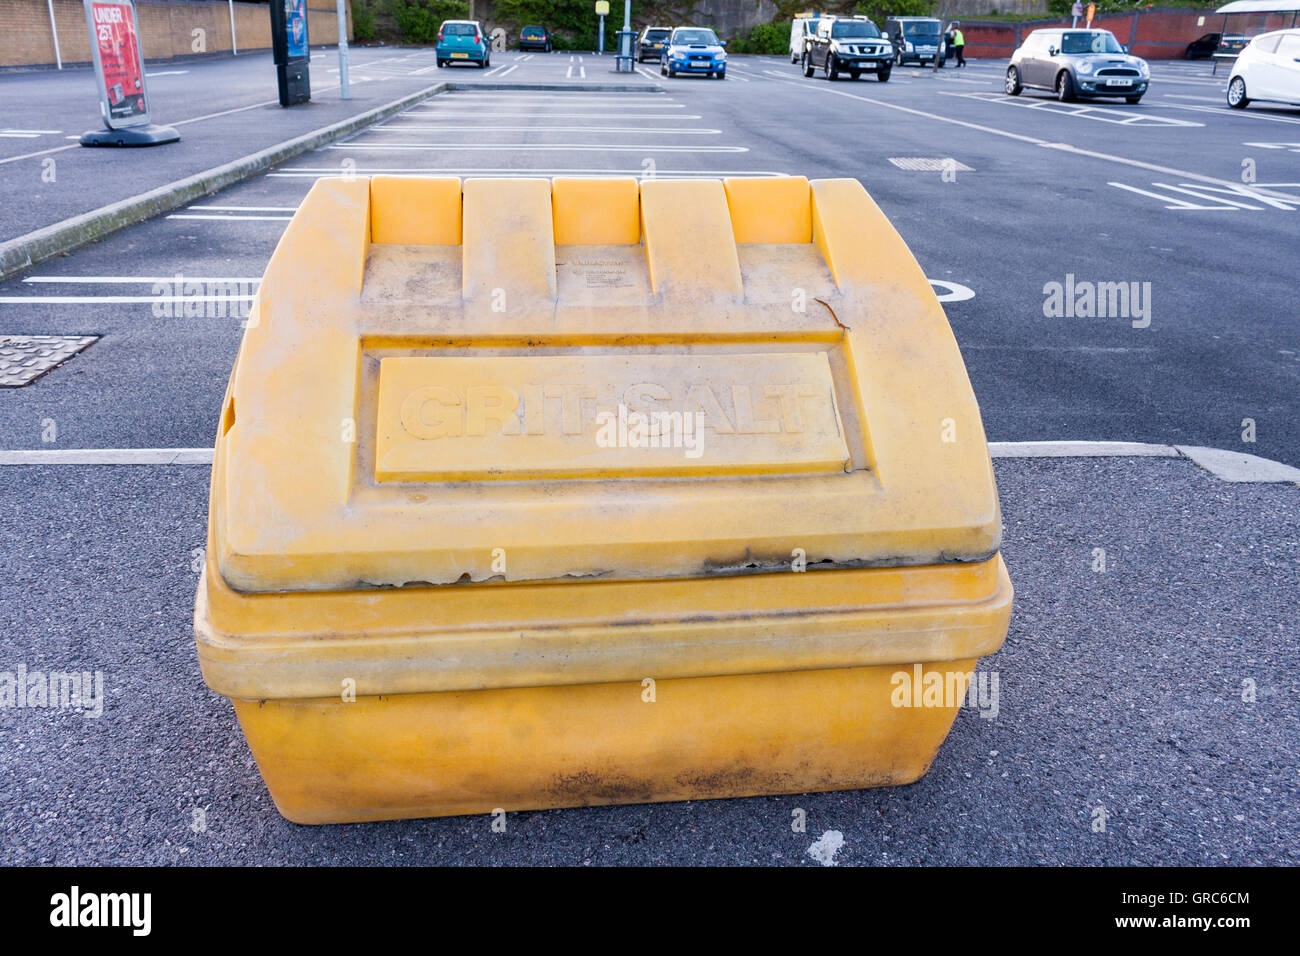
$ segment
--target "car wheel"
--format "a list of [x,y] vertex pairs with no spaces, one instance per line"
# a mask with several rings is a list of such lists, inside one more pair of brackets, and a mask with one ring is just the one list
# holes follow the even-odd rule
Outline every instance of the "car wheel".
[[725,80],[726,76],[725,70],[723,71],[718,71],[716,74],[716,78],[719,80]]
[[670,66],[668,66],[666,75],[670,78],[675,78],[677,72]]
[[490,66],[490,57],[485,57],[480,64],[480,69],[488,69]]
[[805,53],[803,59],[803,75],[808,78],[814,77],[814,68],[810,54]]
[[880,70],[875,74],[879,82],[886,82],[890,79],[891,69],[886,69],[884,70]]
[[824,66],[824,72],[826,79],[831,81],[838,80],[840,75],[835,55],[832,53],[828,53]]
[[940,58],[937,66],[941,69],[945,68],[946,58]]
[[1131,104],[1135,104],[1139,103],[1142,98],[1142,95],[1138,95],[1126,96],[1125,99],[1126,103]]
[[1246,94],[1246,86],[1243,78],[1239,76],[1235,76],[1230,82],[1227,92],[1227,102],[1230,107],[1240,109],[1244,108],[1248,105],[1249,100]]
[[447,65],[446,61],[442,59],[437,59],[436,62],[438,68],[445,68]]
[[1062,71],[1058,76],[1056,86],[1056,92],[1058,100],[1065,102],[1069,102],[1075,99],[1074,83],[1071,74],[1067,71]]
[[1019,95],[1023,88],[1021,82],[1018,67],[1012,66],[1007,69],[1004,88],[1007,95],[1014,96]]
[[665,62],[661,61],[661,76],[667,76],[667,67]]
[[905,64],[903,62],[902,52],[896,52],[895,57],[895,65],[901,67]]

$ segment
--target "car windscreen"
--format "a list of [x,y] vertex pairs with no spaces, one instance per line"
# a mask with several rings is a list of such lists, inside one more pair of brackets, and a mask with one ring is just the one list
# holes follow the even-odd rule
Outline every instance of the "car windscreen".
[[881,35],[875,24],[867,20],[838,20],[833,22],[831,36],[835,39],[870,37],[877,37]]
[[1065,54],[1114,53],[1118,54],[1123,52],[1122,47],[1111,33],[1106,31],[1072,32],[1066,31],[1062,37],[1061,52]]
[[671,42],[675,45],[718,45],[718,39],[711,29],[681,29],[674,32]]
[[940,31],[938,22],[905,22],[903,25],[903,34],[908,37],[925,36],[938,36]]
[[465,23],[445,23],[442,29],[443,34],[447,36],[476,36],[477,30],[473,24]]

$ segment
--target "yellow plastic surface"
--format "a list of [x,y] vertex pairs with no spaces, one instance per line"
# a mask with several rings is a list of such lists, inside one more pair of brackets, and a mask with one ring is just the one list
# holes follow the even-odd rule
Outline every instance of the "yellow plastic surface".
[[[657,681],[651,703],[641,681],[364,698],[348,703],[332,700],[235,701],[236,713],[277,807],[292,822],[316,824],[577,806],[820,791],[911,783],[925,773],[955,718],[956,706],[893,707],[895,667],[877,667]],[[955,685],[949,675],[968,676],[975,662],[966,660],[921,669]]]
[[[810,563],[842,568],[984,560],[997,551],[1001,519],[980,415],[955,342],[933,290],[892,226],[855,180],[680,181],[496,179],[359,179],[320,179],[300,207],[268,265],[232,381],[214,514],[214,542],[222,575],[237,591],[266,592],[424,583],[692,578],[726,568],[782,569],[801,548]],[[600,414],[620,406],[701,416],[702,454],[600,445]]]
[[[829,789],[910,782],[924,773],[948,730],[957,706],[894,707],[891,678],[914,667],[958,675],[1004,641],[1013,591],[1000,555],[1000,511],[978,409],[942,308],[903,242],[857,181],[788,179],[712,181],[375,179],[318,180],[269,262],[222,408],[212,479],[207,559],[196,599],[195,632],[205,682],[231,699],[275,802],[289,819],[310,823]],[[673,411],[700,423],[696,450],[600,440],[600,420],[636,412]]]

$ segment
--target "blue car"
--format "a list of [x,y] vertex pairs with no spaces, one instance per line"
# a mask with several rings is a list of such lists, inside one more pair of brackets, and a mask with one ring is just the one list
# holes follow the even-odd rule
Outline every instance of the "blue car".
[[435,50],[437,67],[445,67],[450,63],[462,62],[475,64],[482,68],[490,67],[490,45],[479,23],[471,20],[448,20],[443,22],[438,32]]
[[710,28],[679,27],[674,29],[665,47],[661,64],[661,74],[670,77],[675,77],[678,73],[714,76],[719,79],[725,79],[726,63],[725,45]]

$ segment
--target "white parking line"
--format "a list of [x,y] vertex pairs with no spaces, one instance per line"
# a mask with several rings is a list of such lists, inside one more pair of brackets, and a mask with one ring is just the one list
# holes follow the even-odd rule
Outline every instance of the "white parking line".
[[[138,284],[171,283],[176,281],[177,275],[163,277],[127,276],[30,276],[23,279],[22,283],[41,284]],[[200,277],[184,275],[182,279],[186,282],[217,283],[260,283],[260,278]]]
[[228,215],[186,214],[168,214],[165,219],[196,220],[247,221],[288,221],[293,217],[289,216]]
[[[988,450],[993,459],[1128,458],[1183,458],[1222,480],[1235,483],[1283,483],[1300,485],[1300,469],[1277,461],[1239,452],[1198,446],[1157,444],[1133,442],[1077,441],[1031,441],[1027,442],[988,442]],[[98,449],[34,449],[0,450],[0,466],[211,466],[215,452],[210,448],[102,448]]]
[[217,205],[192,205],[185,208],[189,210],[222,211],[231,212],[295,212],[298,206],[239,206]]
[[[645,168],[567,168],[554,167],[532,168],[508,167],[467,169],[463,166],[439,167],[392,168],[375,166],[352,170],[357,175],[429,176],[433,173],[466,177],[533,176],[545,178],[556,176],[628,177],[645,178]],[[667,169],[659,168],[656,172],[656,178],[770,178],[790,175],[788,171]],[[315,179],[339,176],[338,167],[298,169],[291,172],[272,172],[267,174],[268,178]]]
[[747,147],[735,146],[693,146],[646,144],[640,145],[616,144],[550,144],[528,143],[458,144],[438,143],[370,144],[355,142],[326,146],[332,150],[373,151],[495,151],[508,150],[524,152],[537,151],[637,152],[745,153],[750,151]]
[[[1070,117],[1094,120],[1118,125],[1152,127],[1204,127],[1202,123],[1165,117],[1147,112],[1137,112],[1111,107],[1101,107],[1036,98],[1009,97],[1004,93],[992,92],[980,93],[976,92],[962,93],[947,91],[938,91],[940,95],[957,97],[1038,110]],[[1167,108],[1185,108],[1171,104],[1167,104]]]
[[513,132],[583,132],[698,134],[712,135],[721,134],[721,129],[665,127],[589,126],[563,126],[543,125],[521,126],[494,126],[481,124],[469,125],[452,125],[448,124],[399,126],[394,127],[388,124],[371,128],[373,132],[397,133],[439,131]]
[[[489,118],[535,118],[594,119],[607,118],[613,120],[621,117],[609,117],[593,112],[540,112],[536,111],[502,112],[493,110]],[[483,118],[484,114],[481,109],[458,109],[454,110],[424,111],[408,111],[391,118],[386,125],[390,125],[399,120],[413,120],[436,119],[442,117],[472,117]],[[697,120],[703,118],[697,114],[678,114],[640,113],[625,118],[634,118],[638,120],[657,119],[686,120]]]
[[[1036,137],[906,106],[825,86],[812,88],[819,92],[853,99],[880,107],[1033,145],[1107,162],[1151,171],[1211,185],[1237,188],[1241,183],[1098,151],[1077,147],[1067,143],[1049,141]],[[1273,198],[1289,201],[1295,197],[1277,194]],[[780,80],[793,85],[811,88],[796,81]],[[1268,194],[1259,186],[1254,188],[1257,194]]]
[[1227,106],[1226,103],[1219,108],[1181,104],[1163,104],[1165,108],[1170,108],[1209,113],[1222,116],[1247,118],[1268,121],[1290,125],[1300,125],[1300,118],[1293,118],[1266,114],[1246,109],[1233,109]]
[[[0,304],[93,304],[97,305],[114,304],[184,303],[222,302],[226,303],[255,301],[256,295],[211,295],[207,296],[193,295],[142,295],[138,296],[0,296]],[[162,280],[170,282],[175,280]]]

